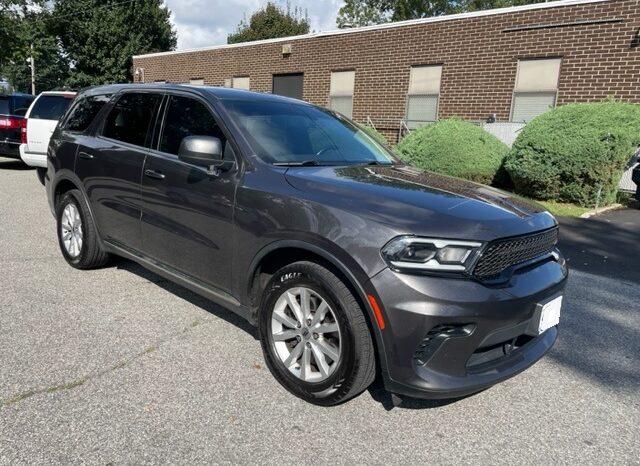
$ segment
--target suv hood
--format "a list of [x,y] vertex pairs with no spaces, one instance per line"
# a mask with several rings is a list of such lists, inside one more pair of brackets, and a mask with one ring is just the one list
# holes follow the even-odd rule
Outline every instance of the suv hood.
[[487,186],[460,179],[419,170],[405,165],[383,166],[359,166],[332,167],[296,167],[287,169],[285,176],[291,186],[306,193],[309,199],[325,205],[342,209],[392,227],[399,234],[410,234],[486,240],[524,234],[553,227],[557,224],[553,216],[542,207],[513,195]]

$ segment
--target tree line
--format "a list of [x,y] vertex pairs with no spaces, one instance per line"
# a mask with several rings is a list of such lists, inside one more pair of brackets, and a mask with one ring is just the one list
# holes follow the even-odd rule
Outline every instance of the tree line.
[[[162,0],[0,0],[0,77],[7,78],[15,90],[29,92],[31,71],[27,59],[33,54],[36,67],[36,89],[40,91],[63,87],[76,88],[107,83],[132,81],[132,55],[175,50],[177,36],[170,20],[171,13]],[[342,28],[362,26],[448,14],[542,2],[545,0],[346,0],[338,12],[337,26]],[[307,13],[298,7],[292,8],[288,1],[285,7],[268,1],[264,6],[253,13],[248,21],[244,18],[227,39],[228,44],[305,34],[311,29]]]
[[31,75],[27,60],[33,53],[36,69],[36,90],[40,91],[58,88],[81,88],[87,86],[115,82],[132,81],[132,55],[175,50],[177,37],[170,21],[170,11],[164,7],[162,0],[27,0],[0,0],[0,76],[5,77],[16,91],[29,92]]
[[423,18],[451,14],[522,5],[545,2],[547,0],[346,0],[338,13],[337,22],[338,28],[343,28],[365,26],[397,21]]

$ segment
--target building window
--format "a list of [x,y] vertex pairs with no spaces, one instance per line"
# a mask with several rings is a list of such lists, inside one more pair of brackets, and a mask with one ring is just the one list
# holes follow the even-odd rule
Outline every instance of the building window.
[[527,122],[555,106],[561,59],[552,59],[519,60],[516,81],[512,102],[511,122]]
[[190,84],[193,85],[204,85],[204,79],[200,78],[193,78],[190,80]]
[[331,78],[330,89],[329,108],[346,116],[352,119],[353,105],[353,100],[355,77],[355,71],[342,71],[340,72],[331,72]]
[[250,90],[250,80],[249,76],[245,76],[243,77],[236,77],[232,78],[231,83],[231,87],[238,89]]
[[435,66],[415,66],[411,68],[409,88],[407,99],[406,124],[411,129],[416,128],[426,123],[436,121],[437,117],[439,96],[442,71],[442,66],[439,65]]

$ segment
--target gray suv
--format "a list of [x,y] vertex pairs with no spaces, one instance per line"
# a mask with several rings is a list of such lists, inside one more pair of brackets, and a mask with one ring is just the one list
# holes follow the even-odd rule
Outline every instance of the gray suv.
[[360,394],[379,374],[389,392],[427,398],[451,398],[478,392],[531,366],[555,343],[567,267],[557,248],[558,225],[545,210],[489,187],[412,168],[346,118],[328,110],[287,98],[232,89],[167,85],[113,85],[89,89],[79,94],[50,139],[46,182],[49,204],[55,215],[61,253],[71,266],[82,269],[104,266],[111,254],[125,257],[240,314],[258,328],[265,360],[274,377],[295,396],[320,405],[334,405]]

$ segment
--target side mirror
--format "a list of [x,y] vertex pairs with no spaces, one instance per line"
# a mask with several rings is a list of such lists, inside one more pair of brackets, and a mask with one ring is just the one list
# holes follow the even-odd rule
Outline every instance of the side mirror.
[[180,145],[178,153],[178,159],[187,163],[207,167],[211,170],[215,167],[219,166],[223,164],[223,152],[222,143],[219,138],[207,136],[188,136],[183,139]]

